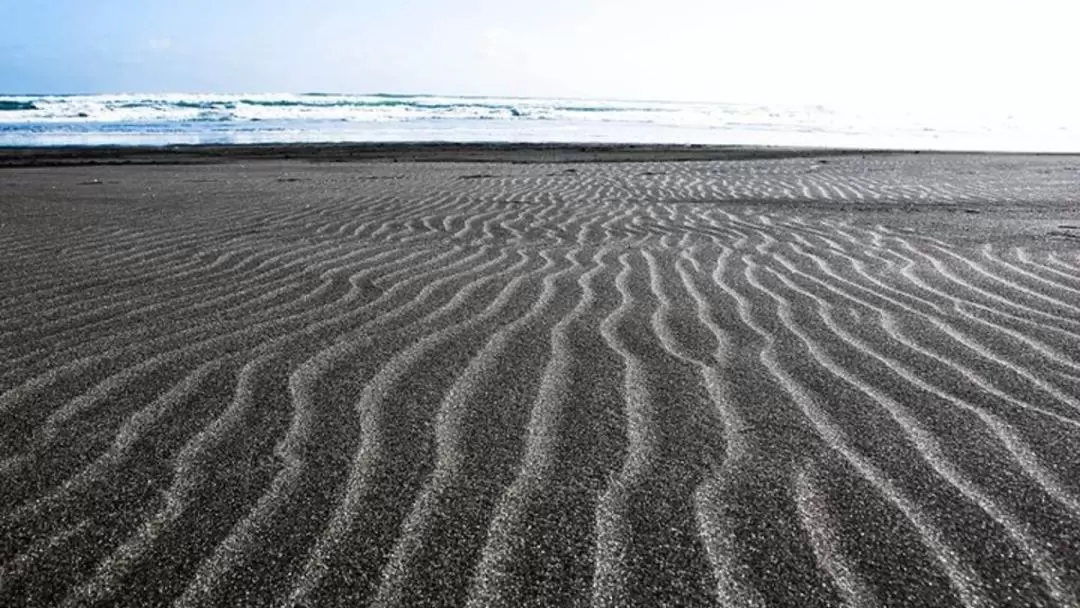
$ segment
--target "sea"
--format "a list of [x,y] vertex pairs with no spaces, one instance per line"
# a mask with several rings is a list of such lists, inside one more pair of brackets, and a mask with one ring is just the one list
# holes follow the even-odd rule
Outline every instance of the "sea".
[[87,95],[0,95],[0,146],[67,146],[353,142],[482,142],[694,144],[938,150],[971,150],[1037,152],[1080,152],[1080,118],[1031,112],[1025,115],[969,109],[946,112],[887,108],[811,105],[600,100],[377,94],[91,94]]

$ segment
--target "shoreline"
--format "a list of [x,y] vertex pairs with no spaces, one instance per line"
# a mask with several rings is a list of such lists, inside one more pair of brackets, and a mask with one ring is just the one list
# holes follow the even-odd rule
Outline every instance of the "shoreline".
[[361,162],[379,161],[402,162],[477,162],[556,163],[661,161],[753,160],[813,157],[916,155],[925,154],[956,156],[970,155],[1003,157],[1080,156],[1076,153],[1040,152],[952,151],[737,146],[644,144],[492,143],[395,142],[382,143],[258,144],[136,146],[0,147],[0,168],[110,165],[205,164],[260,160],[304,160],[312,162]]

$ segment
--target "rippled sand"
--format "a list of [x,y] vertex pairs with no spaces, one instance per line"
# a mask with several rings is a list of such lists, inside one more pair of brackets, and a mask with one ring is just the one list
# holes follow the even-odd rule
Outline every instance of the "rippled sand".
[[630,606],[1076,606],[1080,592],[1080,158],[922,154],[616,163],[474,163],[242,161],[201,166],[8,168],[0,172],[0,602],[12,606]]

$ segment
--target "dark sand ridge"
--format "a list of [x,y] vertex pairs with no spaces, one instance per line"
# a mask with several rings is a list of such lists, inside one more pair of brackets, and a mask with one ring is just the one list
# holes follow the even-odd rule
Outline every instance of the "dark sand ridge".
[[489,162],[407,162],[417,150],[406,146],[373,161],[328,164],[319,147],[275,149],[306,160],[269,160],[233,149],[220,164],[203,148],[198,163],[155,150],[152,166],[101,166],[136,154],[65,159],[83,166],[0,169],[0,357],[0,605],[472,605],[799,605],[1077,605],[1080,596],[1080,311],[1080,159],[1062,156],[763,153],[693,150],[729,159],[686,161],[687,149],[589,149],[619,163],[512,162],[582,160],[581,150],[440,147],[440,158]]
[[381,161],[396,162],[557,163],[695,160],[731,160],[883,154],[891,153],[882,151],[800,148],[700,145],[462,143],[420,142],[416,143],[335,143],[290,145],[268,144],[234,145],[172,145],[156,147],[103,146],[41,147],[0,147],[0,167],[171,164],[215,164],[225,161],[282,160],[303,160],[319,162]]

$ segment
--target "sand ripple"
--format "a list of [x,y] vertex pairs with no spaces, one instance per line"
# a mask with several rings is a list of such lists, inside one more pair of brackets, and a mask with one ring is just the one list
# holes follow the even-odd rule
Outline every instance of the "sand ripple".
[[712,162],[584,164],[227,164],[206,167],[7,169],[0,177],[14,186],[3,200],[0,345],[0,598],[0,605],[371,606],[885,606],[1074,606],[1080,599],[1080,257],[1066,211],[1075,205],[1068,159],[895,155]]

